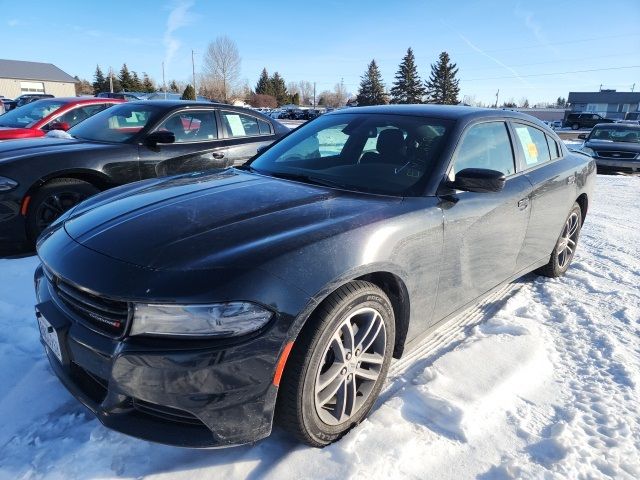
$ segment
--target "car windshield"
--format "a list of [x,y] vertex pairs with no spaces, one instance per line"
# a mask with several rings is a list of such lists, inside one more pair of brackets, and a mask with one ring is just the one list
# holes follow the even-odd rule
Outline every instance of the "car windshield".
[[590,141],[614,142],[635,143],[640,143],[640,129],[634,128],[622,128],[618,127],[614,128],[610,127],[595,127],[592,131],[589,137]]
[[114,143],[121,143],[127,141],[152,122],[159,118],[165,109],[157,105],[147,104],[134,104],[129,103],[113,106],[91,117],[72,128],[67,132],[74,137],[85,140]]
[[57,100],[39,100],[16,108],[0,116],[0,127],[23,128],[28,128],[57,110],[63,106],[65,102]]
[[254,160],[249,167],[258,173],[310,183],[358,191],[396,196],[419,195],[445,143],[452,121],[427,117],[383,114],[372,114],[347,113],[320,117],[295,131]]

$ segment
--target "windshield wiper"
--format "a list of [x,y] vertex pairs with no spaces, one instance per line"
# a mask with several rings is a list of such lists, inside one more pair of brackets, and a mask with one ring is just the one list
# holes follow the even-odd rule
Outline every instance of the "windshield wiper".
[[350,186],[337,182],[322,178],[320,178],[299,173],[273,172],[269,172],[265,174],[278,178],[299,181],[306,183],[332,187],[347,189],[351,189],[358,190],[354,187]]

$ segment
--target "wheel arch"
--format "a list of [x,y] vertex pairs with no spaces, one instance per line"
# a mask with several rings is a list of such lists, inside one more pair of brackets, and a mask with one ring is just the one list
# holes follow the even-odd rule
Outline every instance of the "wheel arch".
[[586,193],[581,193],[576,200],[576,202],[580,206],[581,212],[581,223],[583,224],[585,220],[588,209],[589,204],[588,201],[588,197]]

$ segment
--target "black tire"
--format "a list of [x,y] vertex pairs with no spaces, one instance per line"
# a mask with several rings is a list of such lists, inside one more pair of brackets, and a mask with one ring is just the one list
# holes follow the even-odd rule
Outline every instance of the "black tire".
[[[566,272],[569,267],[574,256],[582,224],[582,214],[581,209],[578,203],[574,203],[565,223],[547,264],[535,270],[536,274],[552,278],[560,277]],[[566,234],[568,233],[569,223],[572,218],[576,219],[575,233],[570,235],[572,245],[566,241]],[[572,248],[571,254],[567,254],[565,249],[566,257],[563,258],[561,250],[568,245]]]
[[[373,406],[384,383],[392,356],[395,338],[395,323],[392,305],[385,293],[371,282],[355,281],[343,286],[334,292],[318,307],[297,338],[287,362],[281,383],[276,408],[276,420],[279,425],[302,442],[315,447],[323,447],[337,440],[366,417]],[[378,312],[378,317],[373,314],[379,324],[381,319],[386,333],[384,338],[376,337],[378,353],[372,353],[373,346],[363,352],[354,347],[349,368],[351,373],[345,373],[347,367],[339,368],[332,385],[344,385],[337,390],[344,392],[344,405],[352,382],[356,393],[350,397],[362,403],[358,408],[353,407],[351,416],[343,421],[338,420],[333,424],[328,423],[319,415],[331,416],[328,410],[319,407],[316,392],[316,383],[322,375],[329,375],[329,372],[322,373],[327,365],[335,340],[345,322],[359,318],[355,312],[364,311],[361,315],[369,315],[369,310]],[[368,355],[377,355],[382,358],[377,379],[363,380],[351,364],[363,358],[364,352]],[[340,393],[336,393],[336,411]],[[352,335],[357,338],[360,327]],[[379,351],[383,344],[385,349],[382,355]],[[334,357],[331,368],[338,362]],[[359,378],[361,383],[356,387]],[[349,353],[344,357],[349,359]],[[371,338],[363,333],[364,337]],[[357,363],[358,370],[361,364]]]
[[99,192],[99,189],[87,182],[81,180],[70,178],[60,178],[51,180],[38,189],[32,196],[28,208],[26,220],[26,226],[28,239],[32,246],[41,232],[60,215],[83,200]]
[[572,129],[574,130],[578,130],[580,127],[581,126],[577,123],[573,123],[571,126]]

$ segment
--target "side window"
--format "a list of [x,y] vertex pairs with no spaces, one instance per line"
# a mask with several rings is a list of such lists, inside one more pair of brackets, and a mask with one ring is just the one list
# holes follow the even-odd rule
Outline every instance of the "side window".
[[472,126],[466,133],[456,154],[453,172],[456,173],[467,168],[479,168],[496,170],[508,175],[515,173],[514,158],[512,147],[505,122],[489,122]]
[[283,162],[334,156],[340,155],[345,144],[350,137],[342,131],[348,125],[342,124],[323,129],[308,137],[303,141],[295,145],[289,150],[284,153],[276,162],[278,163]]
[[516,132],[516,136],[522,147],[524,154],[525,163],[528,168],[551,160],[549,148],[544,133],[536,128],[520,124],[514,124],[514,128]]
[[550,153],[551,158],[552,160],[560,157],[561,155],[561,151],[559,146],[556,141],[552,138],[546,134],[546,138]]
[[67,112],[60,116],[55,119],[54,122],[67,123],[72,127],[84,120],[104,109],[108,106],[111,106],[111,104],[96,104],[92,105],[88,105],[76,108]]
[[267,122],[262,120],[258,120],[259,127],[259,131],[261,135],[270,135],[272,134],[271,125]]
[[260,129],[258,121],[255,117],[235,112],[228,112],[222,111],[221,113],[224,124],[230,137],[240,137],[260,135]]
[[217,128],[213,110],[196,112],[179,112],[171,116],[158,127],[158,130],[170,131],[174,133],[176,139],[176,143],[181,143],[213,140],[218,138]]

